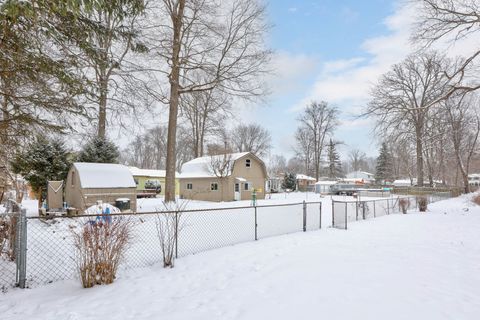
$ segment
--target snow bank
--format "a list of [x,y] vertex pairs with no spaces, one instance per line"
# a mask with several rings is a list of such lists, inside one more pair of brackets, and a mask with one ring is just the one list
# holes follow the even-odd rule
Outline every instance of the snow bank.
[[275,237],[193,255],[177,260],[175,269],[164,269],[159,265],[128,272],[119,278],[113,285],[82,289],[78,281],[66,281],[31,290],[13,290],[5,295],[0,295],[0,312],[2,320],[25,319],[272,319],[385,319],[394,320],[417,319],[448,319],[477,320],[480,313],[480,301],[478,294],[480,275],[478,264],[480,258],[480,207],[470,203],[467,196],[435,203],[429,206],[429,213],[418,213],[403,215],[392,215],[351,224],[349,231],[328,228],[321,231]]

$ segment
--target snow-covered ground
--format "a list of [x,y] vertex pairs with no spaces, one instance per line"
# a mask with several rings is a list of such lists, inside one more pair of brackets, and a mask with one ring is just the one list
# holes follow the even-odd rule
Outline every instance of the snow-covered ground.
[[347,231],[330,228],[304,233],[297,233],[250,242],[184,257],[178,260],[174,269],[164,269],[159,265],[125,272],[113,285],[82,289],[78,281],[68,280],[29,290],[15,289],[0,297],[0,319],[195,319],[436,319],[477,319],[480,312],[480,207],[469,202],[470,195],[430,204],[428,213],[398,214],[352,223]]

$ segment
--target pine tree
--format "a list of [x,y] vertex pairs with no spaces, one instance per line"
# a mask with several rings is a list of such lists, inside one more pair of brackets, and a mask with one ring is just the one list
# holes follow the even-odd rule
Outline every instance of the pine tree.
[[381,146],[377,160],[377,164],[376,169],[375,178],[378,183],[384,183],[389,180],[393,180],[392,158],[390,154],[386,143],[384,141]]
[[119,153],[118,147],[112,142],[106,138],[95,137],[86,143],[81,151],[78,156],[78,162],[108,163],[118,163]]
[[294,174],[292,173],[286,173],[284,177],[284,180],[282,184],[282,188],[285,189],[295,190],[296,188],[296,178]]
[[338,178],[338,177],[342,176],[342,164],[340,160],[340,156],[336,150],[336,146],[339,142],[334,142],[331,138],[330,141],[327,147],[328,147],[327,159],[328,163],[328,174],[329,178],[334,179]]
[[66,149],[63,140],[59,139],[48,139],[43,136],[38,136],[23,152],[19,152],[11,163],[12,169],[14,173],[22,175],[32,188],[33,191],[39,195],[40,202],[45,198],[47,185],[48,181],[65,180],[67,176],[71,163],[69,159],[70,155]]

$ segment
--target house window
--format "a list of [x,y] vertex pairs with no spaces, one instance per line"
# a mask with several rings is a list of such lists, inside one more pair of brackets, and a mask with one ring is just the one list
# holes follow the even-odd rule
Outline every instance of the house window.
[[186,188],[188,190],[192,190],[193,188],[193,184],[191,183],[187,183]]
[[246,167],[249,168],[251,167],[251,160],[250,159],[246,159],[245,162]]
[[249,182],[245,182],[244,185],[244,189],[245,191],[249,191],[250,189],[250,183]]
[[218,189],[218,183],[211,183],[211,191],[217,191]]

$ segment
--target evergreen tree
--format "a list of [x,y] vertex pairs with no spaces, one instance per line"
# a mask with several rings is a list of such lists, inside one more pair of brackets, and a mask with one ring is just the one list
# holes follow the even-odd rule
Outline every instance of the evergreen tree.
[[334,142],[331,138],[327,147],[328,149],[327,158],[328,156],[328,174],[329,178],[334,179],[338,177],[342,176],[342,164],[340,160],[340,156],[336,150],[336,146],[339,142]]
[[284,180],[282,184],[282,188],[285,189],[295,190],[296,188],[296,179],[295,174],[291,173],[286,173],[284,177]]
[[108,163],[118,163],[119,153],[118,147],[112,142],[106,138],[95,137],[86,143],[81,151],[78,156],[78,162]]
[[375,178],[378,183],[384,183],[389,180],[393,180],[392,158],[390,154],[386,143],[384,141],[381,146],[377,160],[377,164],[376,169]]
[[22,175],[29,183],[33,191],[39,195],[39,200],[42,201],[46,194],[47,182],[53,180],[65,180],[67,176],[71,163],[69,159],[69,154],[65,147],[63,140],[59,139],[48,139],[43,136],[38,136],[23,152],[19,152],[11,163],[12,169],[14,173]]

